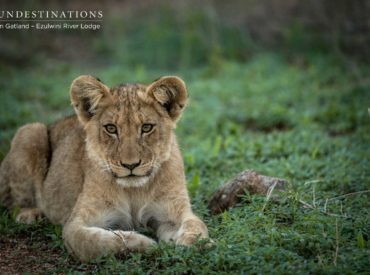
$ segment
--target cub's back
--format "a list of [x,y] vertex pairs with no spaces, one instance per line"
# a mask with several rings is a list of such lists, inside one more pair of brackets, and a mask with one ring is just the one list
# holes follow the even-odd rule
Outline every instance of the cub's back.
[[53,222],[62,224],[67,220],[80,192],[81,193],[84,176],[83,164],[86,160],[85,151],[85,133],[80,123],[75,115],[67,117],[48,126],[48,132],[50,145],[49,168],[43,187],[41,208],[48,218]]
[[85,134],[79,121],[76,115],[72,115],[70,116],[69,116],[59,120],[48,126],[48,132],[52,150],[56,148],[60,143],[64,139],[74,133],[81,137],[83,141],[85,137]]

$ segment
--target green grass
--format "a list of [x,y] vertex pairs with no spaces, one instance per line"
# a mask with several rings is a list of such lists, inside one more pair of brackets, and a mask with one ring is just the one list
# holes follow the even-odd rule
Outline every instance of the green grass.
[[[216,66],[180,71],[168,71],[148,70],[144,67],[128,68],[119,64],[87,70],[71,65],[54,63],[29,70],[1,69],[0,80],[0,147],[1,159],[6,154],[12,136],[17,128],[23,124],[34,121],[50,122],[72,112],[69,102],[68,89],[73,78],[83,73],[95,74],[110,86],[122,82],[149,82],[163,74],[179,74],[187,81],[191,102],[178,126],[177,131],[185,162],[188,184],[195,212],[205,220],[215,245],[202,251],[196,246],[188,249],[165,244],[145,254],[133,254],[123,258],[110,257],[97,264],[82,265],[70,258],[63,247],[59,227],[45,222],[31,226],[16,225],[11,214],[1,209],[0,234],[2,240],[36,235],[36,241],[31,243],[38,252],[39,262],[52,262],[49,272],[141,273],[229,273],[233,271],[250,274],[273,273],[337,273],[352,274],[369,272],[370,232],[370,207],[369,193],[359,193],[337,198],[341,195],[370,189],[370,118],[367,110],[370,102],[370,80],[362,76],[369,75],[370,66],[357,67],[356,75],[333,56],[309,55],[296,58],[266,52],[255,55],[245,64],[219,61]],[[239,206],[216,216],[209,216],[206,207],[208,200],[217,187],[246,168],[258,170],[262,174],[289,179],[290,183],[287,193],[277,202],[268,202],[263,212],[265,197],[246,194]],[[44,253],[39,253],[38,244],[47,243]],[[49,260],[49,250],[59,256]],[[304,207],[301,200],[311,205],[313,209]]]

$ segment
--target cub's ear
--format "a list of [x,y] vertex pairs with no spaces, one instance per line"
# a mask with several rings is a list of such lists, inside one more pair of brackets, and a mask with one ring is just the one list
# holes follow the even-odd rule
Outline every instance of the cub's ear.
[[150,97],[154,98],[157,102],[165,108],[171,118],[175,121],[179,118],[186,104],[187,99],[188,95],[185,84],[183,80],[175,76],[167,76],[159,79],[154,82],[147,87],[147,93]]
[[109,88],[101,82],[97,78],[87,75],[82,75],[74,80],[71,85],[70,94],[71,101],[77,115],[81,122],[84,123],[88,122],[91,118],[96,112],[99,104],[103,98],[109,96]]

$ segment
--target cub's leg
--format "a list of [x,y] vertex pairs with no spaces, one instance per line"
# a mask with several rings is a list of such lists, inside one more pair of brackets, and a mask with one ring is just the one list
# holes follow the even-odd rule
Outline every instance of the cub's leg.
[[[204,222],[195,215],[192,212],[189,201],[184,196],[183,201],[177,200],[178,201],[164,200],[161,201],[162,206],[161,209],[167,209],[167,213],[162,212],[159,217],[157,226],[156,230],[157,234],[159,240],[162,240],[167,242],[172,241],[179,245],[189,246],[196,242],[199,238],[200,239],[208,238],[208,230]],[[156,213],[160,213],[159,211]]]
[[70,253],[83,262],[97,259],[103,256],[124,253],[131,251],[144,251],[157,242],[143,235],[133,231],[114,230],[104,229],[110,226],[103,221],[107,217],[113,218],[112,209],[108,209],[103,202],[103,192],[90,192],[85,192],[80,196],[78,201],[71,216],[63,228],[63,235],[64,243]]
[[198,217],[191,213],[184,215],[184,217],[177,221],[166,221],[160,223],[157,229],[157,235],[159,239],[167,242],[174,241],[178,245],[190,246],[194,243],[199,239],[208,238],[208,230],[206,226]]
[[0,202],[8,208],[11,209],[19,207],[20,211],[16,219],[19,222],[31,223],[41,217],[41,212],[37,207],[37,200],[39,200],[41,186],[47,171],[49,152],[49,143],[46,125],[39,123],[28,124],[20,128],[15,135],[12,141],[10,151],[1,164],[0,173]]
[[191,213],[184,215],[182,222],[181,220],[181,225],[178,231],[176,232],[175,237],[176,244],[188,246],[192,245],[193,243],[199,239],[209,238],[208,237],[208,230],[206,226],[203,221],[201,221],[198,217]]

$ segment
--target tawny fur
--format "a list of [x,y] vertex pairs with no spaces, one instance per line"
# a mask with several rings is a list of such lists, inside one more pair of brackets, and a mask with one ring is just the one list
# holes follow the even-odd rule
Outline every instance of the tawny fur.
[[[208,233],[205,224],[193,214],[187,192],[182,158],[174,132],[175,125],[186,104],[187,94],[184,82],[176,77],[164,77],[147,86],[139,85],[121,85],[110,89],[92,76],[81,76],[72,83],[70,96],[77,115],[63,119],[48,127],[39,123],[29,124],[20,128],[13,139],[10,151],[2,163],[0,173],[0,197],[1,203],[11,209],[15,207],[22,208],[16,220],[29,223],[39,218],[43,213],[51,222],[62,224],[64,242],[69,251],[82,261],[88,261],[105,255],[131,251],[143,251],[157,242],[133,231],[141,226],[151,227],[155,230],[158,240],[171,241],[181,245],[190,245],[200,238],[208,238]],[[144,132],[142,124],[149,124],[153,126],[149,132]],[[111,133],[107,131],[107,125],[114,125],[117,132]],[[127,168],[127,164],[136,164],[136,168]]]

